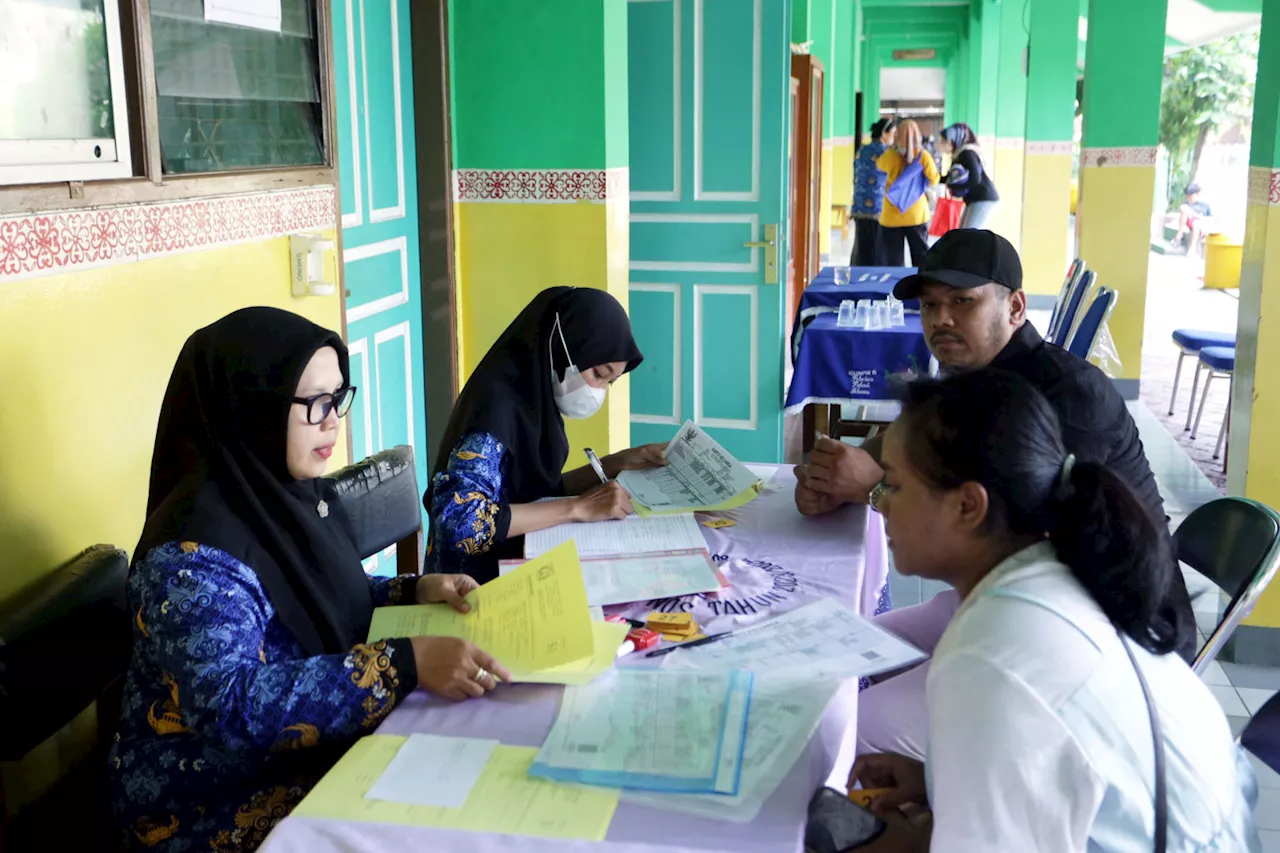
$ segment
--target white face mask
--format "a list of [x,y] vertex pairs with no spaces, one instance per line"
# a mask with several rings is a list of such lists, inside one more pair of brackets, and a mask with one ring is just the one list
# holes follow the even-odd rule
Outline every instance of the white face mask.
[[[564,338],[558,313],[556,317],[555,330],[559,335],[568,363],[563,380],[555,378],[553,366],[553,388],[556,405],[563,416],[570,419],[584,419],[596,413],[602,406],[606,396],[606,389],[594,387],[587,383],[569,353]],[[551,354],[551,339],[549,338],[549,357]],[[554,358],[550,363],[554,366]]]

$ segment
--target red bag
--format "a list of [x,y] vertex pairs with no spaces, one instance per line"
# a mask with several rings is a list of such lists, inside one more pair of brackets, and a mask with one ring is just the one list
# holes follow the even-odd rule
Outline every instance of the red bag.
[[959,199],[944,197],[937,200],[935,211],[928,232],[931,236],[940,237],[951,230],[959,227],[962,218],[964,203]]

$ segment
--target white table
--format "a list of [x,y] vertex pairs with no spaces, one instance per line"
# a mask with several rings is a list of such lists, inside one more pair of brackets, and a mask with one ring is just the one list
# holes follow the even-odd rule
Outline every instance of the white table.
[[[845,683],[832,701],[807,749],[751,824],[735,824],[620,803],[604,843],[506,836],[298,817],[285,818],[260,849],[266,853],[370,853],[375,851],[436,850],[457,853],[557,853],[581,850],[633,853],[801,851],[805,811],[814,789],[828,782],[842,784],[854,757],[857,681]],[[793,499],[795,479],[789,467],[754,466],[766,477],[767,488],[755,501],[737,510],[715,515],[735,519],[735,526],[714,530],[703,527],[709,547],[735,588],[720,593],[717,600],[695,595],[663,606],[692,611],[706,630],[715,631],[754,623],[828,596],[866,615],[873,614],[887,578],[887,547],[881,518],[864,507],[847,507],[822,518],[808,519],[796,512]],[[379,734],[429,733],[497,739],[509,745],[541,746],[556,716],[561,686],[514,685],[501,688],[485,697],[454,705],[419,690],[403,702],[378,729]],[[638,613],[653,609],[646,602],[631,609]]]

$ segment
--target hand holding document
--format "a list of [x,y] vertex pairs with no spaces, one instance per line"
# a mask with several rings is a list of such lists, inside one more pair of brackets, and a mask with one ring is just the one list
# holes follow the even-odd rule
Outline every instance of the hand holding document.
[[664,659],[664,669],[693,669],[718,671],[734,668],[749,669],[759,673],[784,673],[816,677],[841,678],[868,676],[895,670],[924,659],[925,654],[831,599],[821,599],[784,615],[734,632],[721,642],[683,650]]
[[659,670],[623,669],[588,686],[567,689],[556,721],[529,773],[558,780],[651,790],[732,794],[738,789],[743,748],[753,675],[744,671],[667,673]]
[[761,480],[713,439],[690,421],[685,423],[663,453],[669,464],[662,467],[622,472],[616,479],[631,495],[637,511],[640,515],[733,509],[752,500],[763,487]]
[[[425,755],[413,749],[408,758],[409,767],[391,768],[408,739],[402,736],[373,735],[360,739],[320,781],[292,813],[299,816],[549,838],[603,841],[617,807],[618,790],[567,785],[528,776],[537,749],[502,745],[493,747],[477,776],[478,753],[471,746],[445,759],[445,767],[437,769],[418,765]],[[404,801],[423,792],[409,790],[414,768],[432,778],[426,798],[443,796],[439,789],[451,785],[468,790],[460,806],[422,805]],[[401,790],[394,801],[374,797],[375,786],[385,796],[388,785]],[[436,746],[453,738],[433,738]],[[442,758],[433,752],[432,762]]]
[[574,544],[566,543],[473,591],[466,598],[472,610],[464,615],[443,604],[433,604],[375,608],[369,635],[370,642],[390,637],[427,636],[452,636],[469,640],[509,669],[515,678],[594,657],[596,633],[590,616],[581,569]]

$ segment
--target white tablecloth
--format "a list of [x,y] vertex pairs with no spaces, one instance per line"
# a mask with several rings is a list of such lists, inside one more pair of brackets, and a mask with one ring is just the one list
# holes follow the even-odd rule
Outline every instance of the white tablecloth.
[[[825,783],[842,784],[853,758],[857,680],[846,683],[833,699],[807,749],[751,824],[734,824],[620,803],[604,844],[484,834],[296,817],[286,818],[271,834],[260,850],[270,853],[365,853],[422,849],[467,853],[548,853],[581,850],[621,853],[699,851],[801,851],[806,804],[815,789]],[[690,610],[710,633],[762,620],[829,596],[866,615],[874,614],[887,578],[887,550],[881,518],[864,507],[847,507],[823,518],[809,519],[797,513],[792,496],[795,480],[790,467],[754,466],[760,469],[768,484],[763,494],[743,508],[715,516],[733,518],[737,525],[715,530],[703,527],[708,545],[734,587],[713,597],[693,596],[629,608],[637,613],[659,608]],[[543,685],[514,685],[502,687],[483,698],[455,705],[420,691],[407,698],[377,730],[382,734],[430,733],[496,739],[510,745],[541,746],[554,720],[562,687]]]

